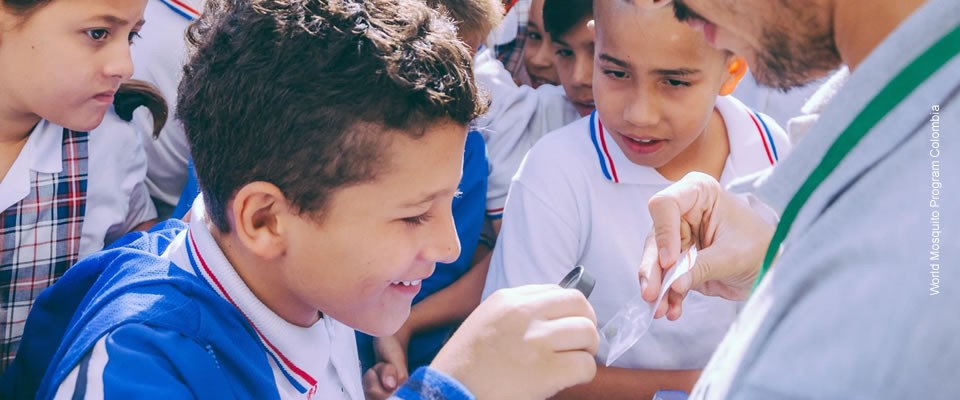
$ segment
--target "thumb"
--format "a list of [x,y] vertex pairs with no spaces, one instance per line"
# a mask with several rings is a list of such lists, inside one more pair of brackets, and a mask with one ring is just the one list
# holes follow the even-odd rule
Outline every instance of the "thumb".
[[398,369],[392,364],[384,363],[380,369],[379,374],[382,386],[387,390],[392,391],[396,389],[398,385]]

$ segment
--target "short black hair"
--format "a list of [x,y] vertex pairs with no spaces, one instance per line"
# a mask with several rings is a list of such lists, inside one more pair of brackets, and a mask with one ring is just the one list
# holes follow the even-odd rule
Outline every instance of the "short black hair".
[[225,208],[237,191],[250,182],[263,181],[276,185],[295,209],[321,216],[328,197],[338,188],[370,181],[381,171],[386,145],[397,130],[416,139],[433,125],[451,121],[465,126],[486,109],[474,83],[468,49],[457,38],[453,23],[418,0],[209,0],[202,17],[188,29],[188,39],[194,49],[180,85],[177,112],[190,143],[197,176],[210,217],[221,232],[231,232]]
[[567,33],[580,21],[593,15],[593,0],[544,0],[543,18],[544,30],[553,38],[558,38]]

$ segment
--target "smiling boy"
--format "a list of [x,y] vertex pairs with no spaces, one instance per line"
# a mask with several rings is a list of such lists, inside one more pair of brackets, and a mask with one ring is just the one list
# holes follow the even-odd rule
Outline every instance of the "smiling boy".
[[[485,109],[473,83],[468,49],[456,37],[452,23],[418,1],[290,1],[258,0],[212,5],[188,34],[196,50],[186,66],[177,111],[190,141],[202,194],[193,205],[189,225],[170,220],[163,228],[80,262],[61,283],[45,293],[27,324],[25,362],[49,367],[36,397],[271,398],[363,398],[353,329],[373,335],[393,335],[409,315],[411,302],[438,262],[451,262],[460,252],[450,208],[460,180],[467,124]],[[502,398],[509,393],[541,398],[592,376],[597,337],[592,311],[582,294],[552,286],[533,286],[503,293],[470,316],[429,367],[417,370],[396,397]]]

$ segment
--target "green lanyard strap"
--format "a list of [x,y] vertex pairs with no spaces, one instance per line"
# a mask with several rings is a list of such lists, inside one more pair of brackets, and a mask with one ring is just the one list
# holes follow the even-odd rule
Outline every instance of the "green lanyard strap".
[[754,284],[754,290],[769,270],[780,248],[802,207],[818,187],[829,176],[845,157],[880,120],[897,106],[910,94],[956,55],[960,53],[960,25],[943,37],[907,66],[875,96],[842,133],[830,147],[822,160],[808,177],[790,201],[785,209],[766,253],[763,265]]

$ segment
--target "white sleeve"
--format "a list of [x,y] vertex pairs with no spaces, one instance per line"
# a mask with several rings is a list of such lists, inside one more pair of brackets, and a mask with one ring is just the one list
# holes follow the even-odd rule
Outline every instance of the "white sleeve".
[[141,133],[149,168],[146,182],[150,195],[171,206],[176,206],[187,179],[188,163],[190,155],[189,145],[181,123],[174,117],[176,113],[178,85],[181,79],[183,65],[186,61],[188,52],[184,33],[189,24],[187,19],[169,9],[163,2],[151,0],[146,3],[145,18],[149,23],[144,26],[141,32],[142,36],[130,50],[135,67],[134,77],[154,84],[164,96],[169,108],[168,119],[159,136],[155,139],[151,136],[153,123],[152,116],[142,108],[135,112],[134,121]]
[[578,117],[575,111],[563,95],[562,88],[546,85],[536,89],[526,86],[518,86],[500,62],[484,52],[477,56],[476,79],[480,86],[487,91],[491,99],[491,105],[489,111],[475,121],[475,125],[484,137],[487,146],[490,171],[488,178],[487,213],[492,217],[499,217],[503,210],[510,184],[526,154],[540,138],[552,131],[560,128]]
[[135,131],[134,125],[121,120],[112,109],[105,115],[102,124],[89,134],[88,182],[86,212],[81,230],[82,234],[80,250],[81,257],[100,250],[141,223],[156,218],[156,210],[146,190],[145,184],[147,163],[139,133]]
[[135,135],[130,144],[130,151],[125,154],[127,158],[124,173],[119,190],[126,195],[128,205],[126,215],[122,224],[108,231],[106,238],[107,244],[132,230],[138,225],[146,221],[157,218],[157,213],[148,191],[146,183],[148,166],[148,162],[143,145],[139,136]]

